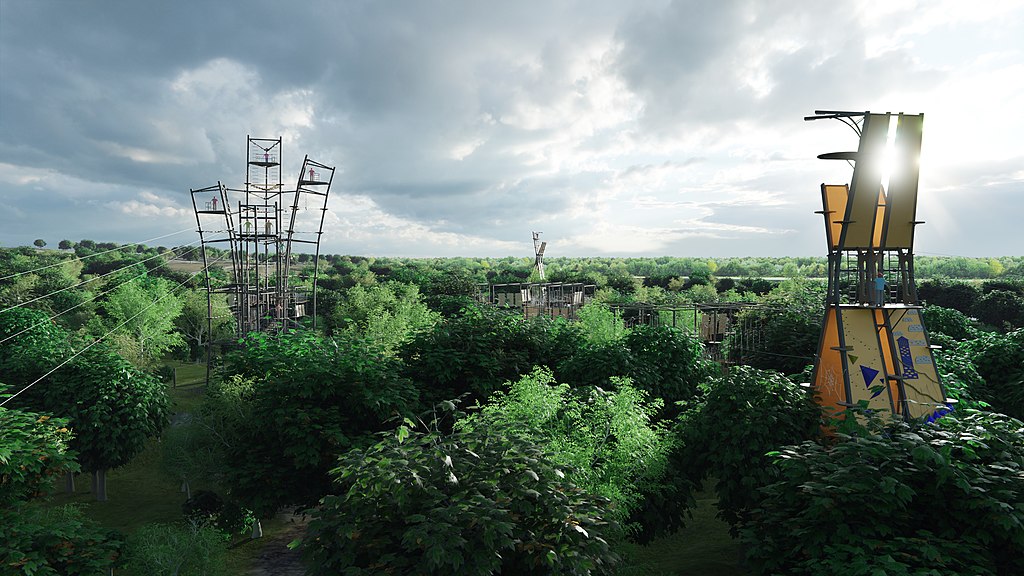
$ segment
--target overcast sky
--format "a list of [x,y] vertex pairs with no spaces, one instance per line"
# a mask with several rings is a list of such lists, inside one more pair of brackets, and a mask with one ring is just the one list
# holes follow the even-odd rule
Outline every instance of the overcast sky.
[[826,254],[819,185],[849,182],[849,166],[815,159],[818,153],[857,149],[855,133],[835,121],[803,122],[816,109],[925,113],[917,253],[973,256],[1024,255],[1024,2],[1016,1],[829,2],[811,1],[330,1],[280,2],[0,0],[0,246],[29,245],[35,238],[135,242],[171,246],[197,240],[189,190],[221,182],[239,188],[245,181],[246,136],[282,138],[286,187],[304,155],[336,168],[321,252],[397,256],[531,256],[531,231],[542,231],[550,256],[805,256]]

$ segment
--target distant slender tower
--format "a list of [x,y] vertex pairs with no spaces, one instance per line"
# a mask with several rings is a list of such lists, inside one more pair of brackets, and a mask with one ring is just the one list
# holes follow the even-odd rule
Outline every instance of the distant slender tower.
[[532,232],[535,251],[535,267],[538,273],[539,278],[541,281],[545,280],[545,272],[543,258],[546,247],[546,242],[541,242],[539,239],[541,232]]
[[828,284],[826,310],[812,381],[823,407],[836,410],[863,403],[871,411],[887,411],[907,419],[922,418],[933,420],[952,408],[936,370],[932,349],[922,319],[914,280],[913,241],[917,224],[916,213],[923,115],[860,112],[818,111],[804,120],[836,119],[850,126],[860,138],[857,152],[838,152],[819,155],[821,159],[849,161],[854,167],[851,184],[821,184],[821,189],[828,255]]

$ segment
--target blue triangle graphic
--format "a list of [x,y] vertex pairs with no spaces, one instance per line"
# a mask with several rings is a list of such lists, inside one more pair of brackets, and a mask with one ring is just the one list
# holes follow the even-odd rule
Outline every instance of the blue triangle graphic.
[[864,365],[860,365],[861,372],[865,382],[866,387],[870,388],[874,378],[878,375],[879,371]]

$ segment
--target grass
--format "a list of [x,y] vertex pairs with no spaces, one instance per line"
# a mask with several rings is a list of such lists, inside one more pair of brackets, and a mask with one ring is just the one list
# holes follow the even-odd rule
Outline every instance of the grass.
[[716,497],[713,490],[706,490],[697,496],[697,505],[693,512],[693,517],[681,531],[659,539],[646,546],[627,545],[624,554],[631,568],[625,572],[639,576],[744,576],[750,572],[743,567],[740,544],[729,536],[729,524],[716,517]]
[[[154,523],[174,523],[183,521],[182,507],[187,495],[180,491],[180,483],[161,471],[161,444],[158,438],[148,440],[144,449],[128,465],[107,472],[107,485],[108,501],[97,502],[91,492],[91,480],[88,474],[76,475],[74,493],[69,494],[64,491],[62,482],[58,482],[46,505],[54,506],[72,504],[80,508],[87,517],[108,528],[130,535],[143,525]],[[168,389],[172,404],[171,413],[192,412],[202,403],[206,372],[206,365],[174,362],[169,364],[177,369],[177,386]],[[226,560],[229,574],[245,574],[268,540],[289,527],[282,521],[274,519],[262,522],[264,538],[252,541],[247,535],[234,534],[228,546]],[[213,487],[193,486],[193,491]]]

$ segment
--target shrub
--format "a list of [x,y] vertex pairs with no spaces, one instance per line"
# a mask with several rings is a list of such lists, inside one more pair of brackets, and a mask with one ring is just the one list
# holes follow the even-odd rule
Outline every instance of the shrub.
[[759,500],[758,489],[777,480],[778,470],[770,466],[766,453],[779,447],[816,437],[820,432],[821,412],[807,390],[776,372],[740,366],[732,369],[728,374],[711,380],[704,402],[691,406],[679,419],[680,451],[678,469],[691,476],[693,486],[698,486],[708,477],[715,477],[720,517],[731,524],[733,532],[741,525],[748,511],[757,506]]
[[1013,292],[1001,290],[995,290],[980,297],[972,306],[971,313],[982,322],[1001,330],[1011,330],[1024,327],[1024,297]]
[[932,424],[893,422],[886,428],[864,429],[852,435],[838,434],[828,446],[809,441],[782,449],[771,457],[780,480],[764,488],[762,504],[754,510],[740,535],[748,547],[748,560],[758,574],[814,575],[935,574],[1009,575],[1024,573],[1024,494],[1020,469],[1024,468],[1024,434],[1021,422],[999,414],[966,411],[949,415]]
[[354,450],[345,456],[333,473],[337,494],[321,499],[302,545],[313,574],[369,575],[382,573],[444,575],[610,574],[617,559],[603,536],[616,527],[605,519],[607,500],[583,492],[570,481],[573,471],[556,466],[533,442],[501,428],[458,429],[448,435],[439,431],[436,418],[427,426],[415,426],[409,420],[395,432],[382,434],[378,443],[364,450]]
[[938,306],[927,306],[922,309],[922,319],[930,334],[943,334],[957,340],[961,340],[974,337],[976,331],[972,326],[970,318],[960,311],[950,308],[945,308]]
[[[255,334],[246,339],[245,348],[229,363],[233,370],[252,380],[251,386],[240,385],[228,389],[223,402],[217,401],[214,413],[226,415],[235,423],[226,432],[231,445],[225,452],[223,472],[232,498],[264,518],[281,506],[313,504],[330,490],[329,472],[338,455],[354,446],[368,442],[370,434],[385,428],[384,422],[397,414],[413,413],[418,394],[410,381],[400,376],[398,361],[361,340],[323,339],[309,332],[295,332],[276,338]],[[232,406],[233,397],[237,397],[242,406]]]
[[666,473],[667,455],[671,447],[671,440],[664,426],[654,421],[662,402],[658,399],[648,400],[645,392],[634,387],[629,380],[616,378],[614,392],[594,387],[573,390],[568,385],[556,383],[549,369],[538,369],[513,384],[507,393],[497,393],[479,412],[455,423],[458,429],[491,428],[511,431],[532,439],[559,465],[576,469],[573,481],[587,492],[608,498],[612,504],[611,512],[617,521],[624,521],[642,500],[649,484],[660,480]]
[[225,535],[210,525],[191,523],[186,525],[164,524],[150,524],[142,526],[127,540],[127,573],[141,576],[220,576],[228,574],[225,563],[226,545]]

